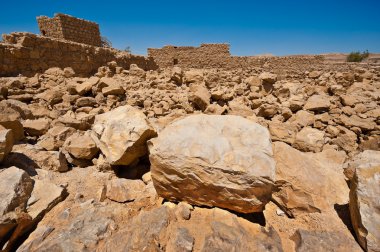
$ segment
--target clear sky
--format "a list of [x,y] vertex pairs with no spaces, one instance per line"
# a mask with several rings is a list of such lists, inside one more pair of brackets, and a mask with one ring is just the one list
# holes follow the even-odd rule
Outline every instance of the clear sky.
[[303,54],[312,54],[334,52],[348,52],[367,49],[371,52],[380,52],[380,0],[272,0],[250,1],[234,0],[230,1],[170,0],[153,1],[147,0],[135,0],[131,1],[115,0],[92,1],[88,0],[0,0],[0,33],[9,33],[13,31],[24,31],[38,33],[38,27],[36,21],[36,16],[41,15],[52,16],[56,13],[63,13],[90,20],[99,23],[102,35],[112,41],[114,47],[121,49],[129,46],[134,54],[145,54],[148,47],[159,48],[165,45],[184,45],[197,46],[201,43],[230,43],[232,55],[254,55],[268,53],[276,55]]

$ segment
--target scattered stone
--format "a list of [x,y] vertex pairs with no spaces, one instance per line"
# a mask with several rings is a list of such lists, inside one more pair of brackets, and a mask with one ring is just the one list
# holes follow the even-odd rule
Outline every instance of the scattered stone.
[[321,151],[324,144],[324,139],[325,135],[324,132],[310,127],[306,127],[296,134],[295,142],[294,142],[293,146],[298,149],[305,152],[311,151],[313,152],[317,152]]
[[26,120],[22,123],[25,131],[29,136],[41,136],[45,134],[48,130],[50,126],[50,121],[47,119],[40,118],[42,119],[30,120]]
[[309,98],[304,106],[305,111],[306,110],[315,111],[321,112],[322,111],[328,111],[330,107],[330,97],[329,97],[325,95],[314,95]]
[[155,136],[156,135],[155,131],[143,113],[137,109],[127,105],[116,108],[109,112],[96,116],[93,128],[93,138],[99,148],[111,165],[129,165],[141,157],[147,154],[147,150],[146,141]]
[[95,143],[91,137],[87,135],[73,134],[66,141],[64,145],[64,148],[74,157],[78,159],[83,159],[90,160],[94,158],[97,154],[99,150]]
[[6,129],[0,129],[0,163],[4,160],[11,151],[12,150],[14,141],[13,136],[12,130]]
[[29,176],[26,172],[14,166],[1,170],[0,171],[0,199],[1,197],[0,206],[0,214],[1,216],[13,211],[24,211],[33,188],[34,182]]
[[145,187],[145,183],[143,181],[139,180],[134,180],[118,178],[117,178],[110,180],[106,187],[107,188],[106,197],[114,201],[122,203],[132,201],[134,200],[141,194]]

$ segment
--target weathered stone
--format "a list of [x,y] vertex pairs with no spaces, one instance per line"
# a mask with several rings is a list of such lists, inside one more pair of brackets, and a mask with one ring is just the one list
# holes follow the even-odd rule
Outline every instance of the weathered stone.
[[60,147],[62,147],[66,139],[73,134],[74,134],[75,130],[74,128],[62,126],[56,126],[52,128],[46,133],[46,134],[41,137],[38,143],[38,145],[46,150],[51,151],[55,151],[59,150]]
[[321,151],[324,144],[324,139],[325,135],[324,132],[310,127],[306,127],[296,134],[295,142],[293,144],[294,147],[302,151],[308,152],[307,151],[317,152]]
[[269,130],[273,141],[282,141],[286,143],[290,144],[294,143],[296,135],[295,127],[287,123],[282,123],[270,122],[269,125]]
[[42,216],[61,201],[62,201],[65,195],[65,190],[61,187],[54,184],[46,180],[40,180],[36,179],[33,190],[30,197],[27,202],[27,213],[34,219],[44,217]]
[[380,191],[380,164],[379,160],[380,155],[380,151],[364,151],[357,159],[361,159],[361,162],[356,161],[354,164],[355,171],[351,181],[350,194],[350,202],[349,204],[352,224],[354,228],[359,244],[367,251],[380,251],[380,203],[379,199]]
[[330,103],[330,97],[329,97],[325,95],[314,95],[309,98],[304,106],[305,111],[306,110],[315,111],[325,111],[329,110],[331,104]]
[[0,106],[1,111],[0,116],[0,125],[7,129],[11,129],[13,134],[14,140],[16,142],[24,138],[24,130],[22,125],[20,121],[21,119],[21,115],[15,110],[9,107],[5,106]]
[[191,93],[189,97],[189,101],[193,103],[195,106],[197,108],[203,111],[207,108],[208,105],[210,105],[210,101],[211,95],[207,88],[205,86],[198,84],[192,84],[190,87],[190,91]]
[[74,134],[67,138],[65,142],[64,147],[72,156],[78,159],[83,159],[90,160],[96,156],[99,150],[95,143],[91,137],[87,135]]
[[121,230],[112,235],[99,249],[103,251],[159,251],[163,246],[168,251],[282,251],[282,245],[278,234],[269,226],[267,230],[257,224],[246,221],[226,211],[217,208],[209,209],[196,208],[193,213],[194,217],[185,222],[176,220],[173,212],[177,211],[175,205],[171,207],[164,206],[148,211],[141,211],[139,215],[135,217]]
[[128,105],[119,107],[109,112],[96,116],[95,121],[93,126],[94,140],[101,151],[106,157],[108,162],[112,165],[129,165],[140,157],[144,156],[147,152],[146,141],[155,136],[156,134],[146,117],[142,112]]
[[351,251],[360,252],[361,249],[356,242],[352,239],[348,239],[345,235],[340,232],[313,231],[301,230],[297,230],[291,239],[295,242],[295,250],[298,252],[323,252],[327,251],[342,252]]
[[125,94],[125,90],[119,85],[111,85],[107,87],[103,87],[102,92],[104,96],[113,95],[123,95]]
[[48,130],[50,126],[50,121],[47,119],[40,118],[42,119],[30,120],[26,120],[22,122],[25,132],[30,136],[40,136],[45,134]]
[[8,165],[14,165],[26,170],[35,169],[40,169],[56,171],[60,172],[64,172],[68,170],[68,165],[65,156],[61,152],[55,151],[45,151],[35,145],[23,144],[19,144],[14,146],[12,152],[8,156],[8,158],[3,162]]
[[31,194],[33,187],[34,182],[29,176],[26,172],[16,167],[12,166],[12,167],[0,170],[0,216],[10,212],[15,211],[21,211],[25,210],[27,201]]
[[13,146],[14,141],[13,136],[12,130],[8,129],[0,129],[0,163],[4,160],[11,151]]
[[272,156],[271,142],[269,136],[269,132],[261,126],[249,120],[236,116],[221,116],[193,115],[181,120],[176,121],[168,126],[159,134],[158,138],[151,140],[150,155],[152,178],[158,194],[166,199],[187,201],[194,204],[210,206],[217,206],[245,213],[261,211],[270,198],[274,179],[275,168]]
[[106,187],[107,188],[106,197],[114,201],[120,202],[121,203],[135,200],[143,191],[145,187],[145,183],[143,181],[139,180],[133,180],[120,178],[117,178],[110,180]]
[[97,103],[95,98],[91,97],[82,97],[78,99],[77,99],[76,103],[75,103],[77,107],[94,107]]
[[294,216],[301,213],[310,212],[319,212],[323,210],[333,209],[335,203],[341,205],[348,203],[348,194],[349,190],[343,174],[343,165],[346,155],[343,153],[331,149],[318,153],[303,153],[282,142],[274,142],[274,157],[276,161],[276,185],[280,188],[278,192],[274,193],[273,198],[282,208],[287,213]]

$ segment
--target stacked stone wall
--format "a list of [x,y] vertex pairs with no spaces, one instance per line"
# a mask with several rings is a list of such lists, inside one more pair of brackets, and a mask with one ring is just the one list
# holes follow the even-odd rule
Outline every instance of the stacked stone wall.
[[119,66],[129,69],[130,64],[136,64],[140,67],[146,70],[156,69],[157,67],[152,59],[147,58],[143,56],[133,55],[121,52],[115,49],[98,47],[57,39],[50,38],[29,33],[14,33],[7,35],[3,35],[3,41],[0,45],[0,76],[15,76],[21,74],[26,76],[30,76],[39,72],[43,72],[49,68],[54,67],[58,67],[63,68],[68,67],[72,67],[77,74],[85,76],[95,73],[99,67],[107,64],[107,62],[116,61]]
[[54,38],[64,39],[76,42],[81,43],[87,44],[95,46],[101,46],[101,38],[98,24],[93,22],[73,17],[68,15],[62,14],[56,14],[53,18],[49,18],[44,16],[37,17],[39,28],[42,35]]

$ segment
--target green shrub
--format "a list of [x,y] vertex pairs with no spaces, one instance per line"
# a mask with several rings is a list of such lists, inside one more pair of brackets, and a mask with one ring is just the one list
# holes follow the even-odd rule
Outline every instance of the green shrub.
[[351,52],[347,57],[347,62],[360,62],[367,58],[368,58],[369,54],[368,50],[367,50],[363,52],[362,53],[358,51],[356,52]]

